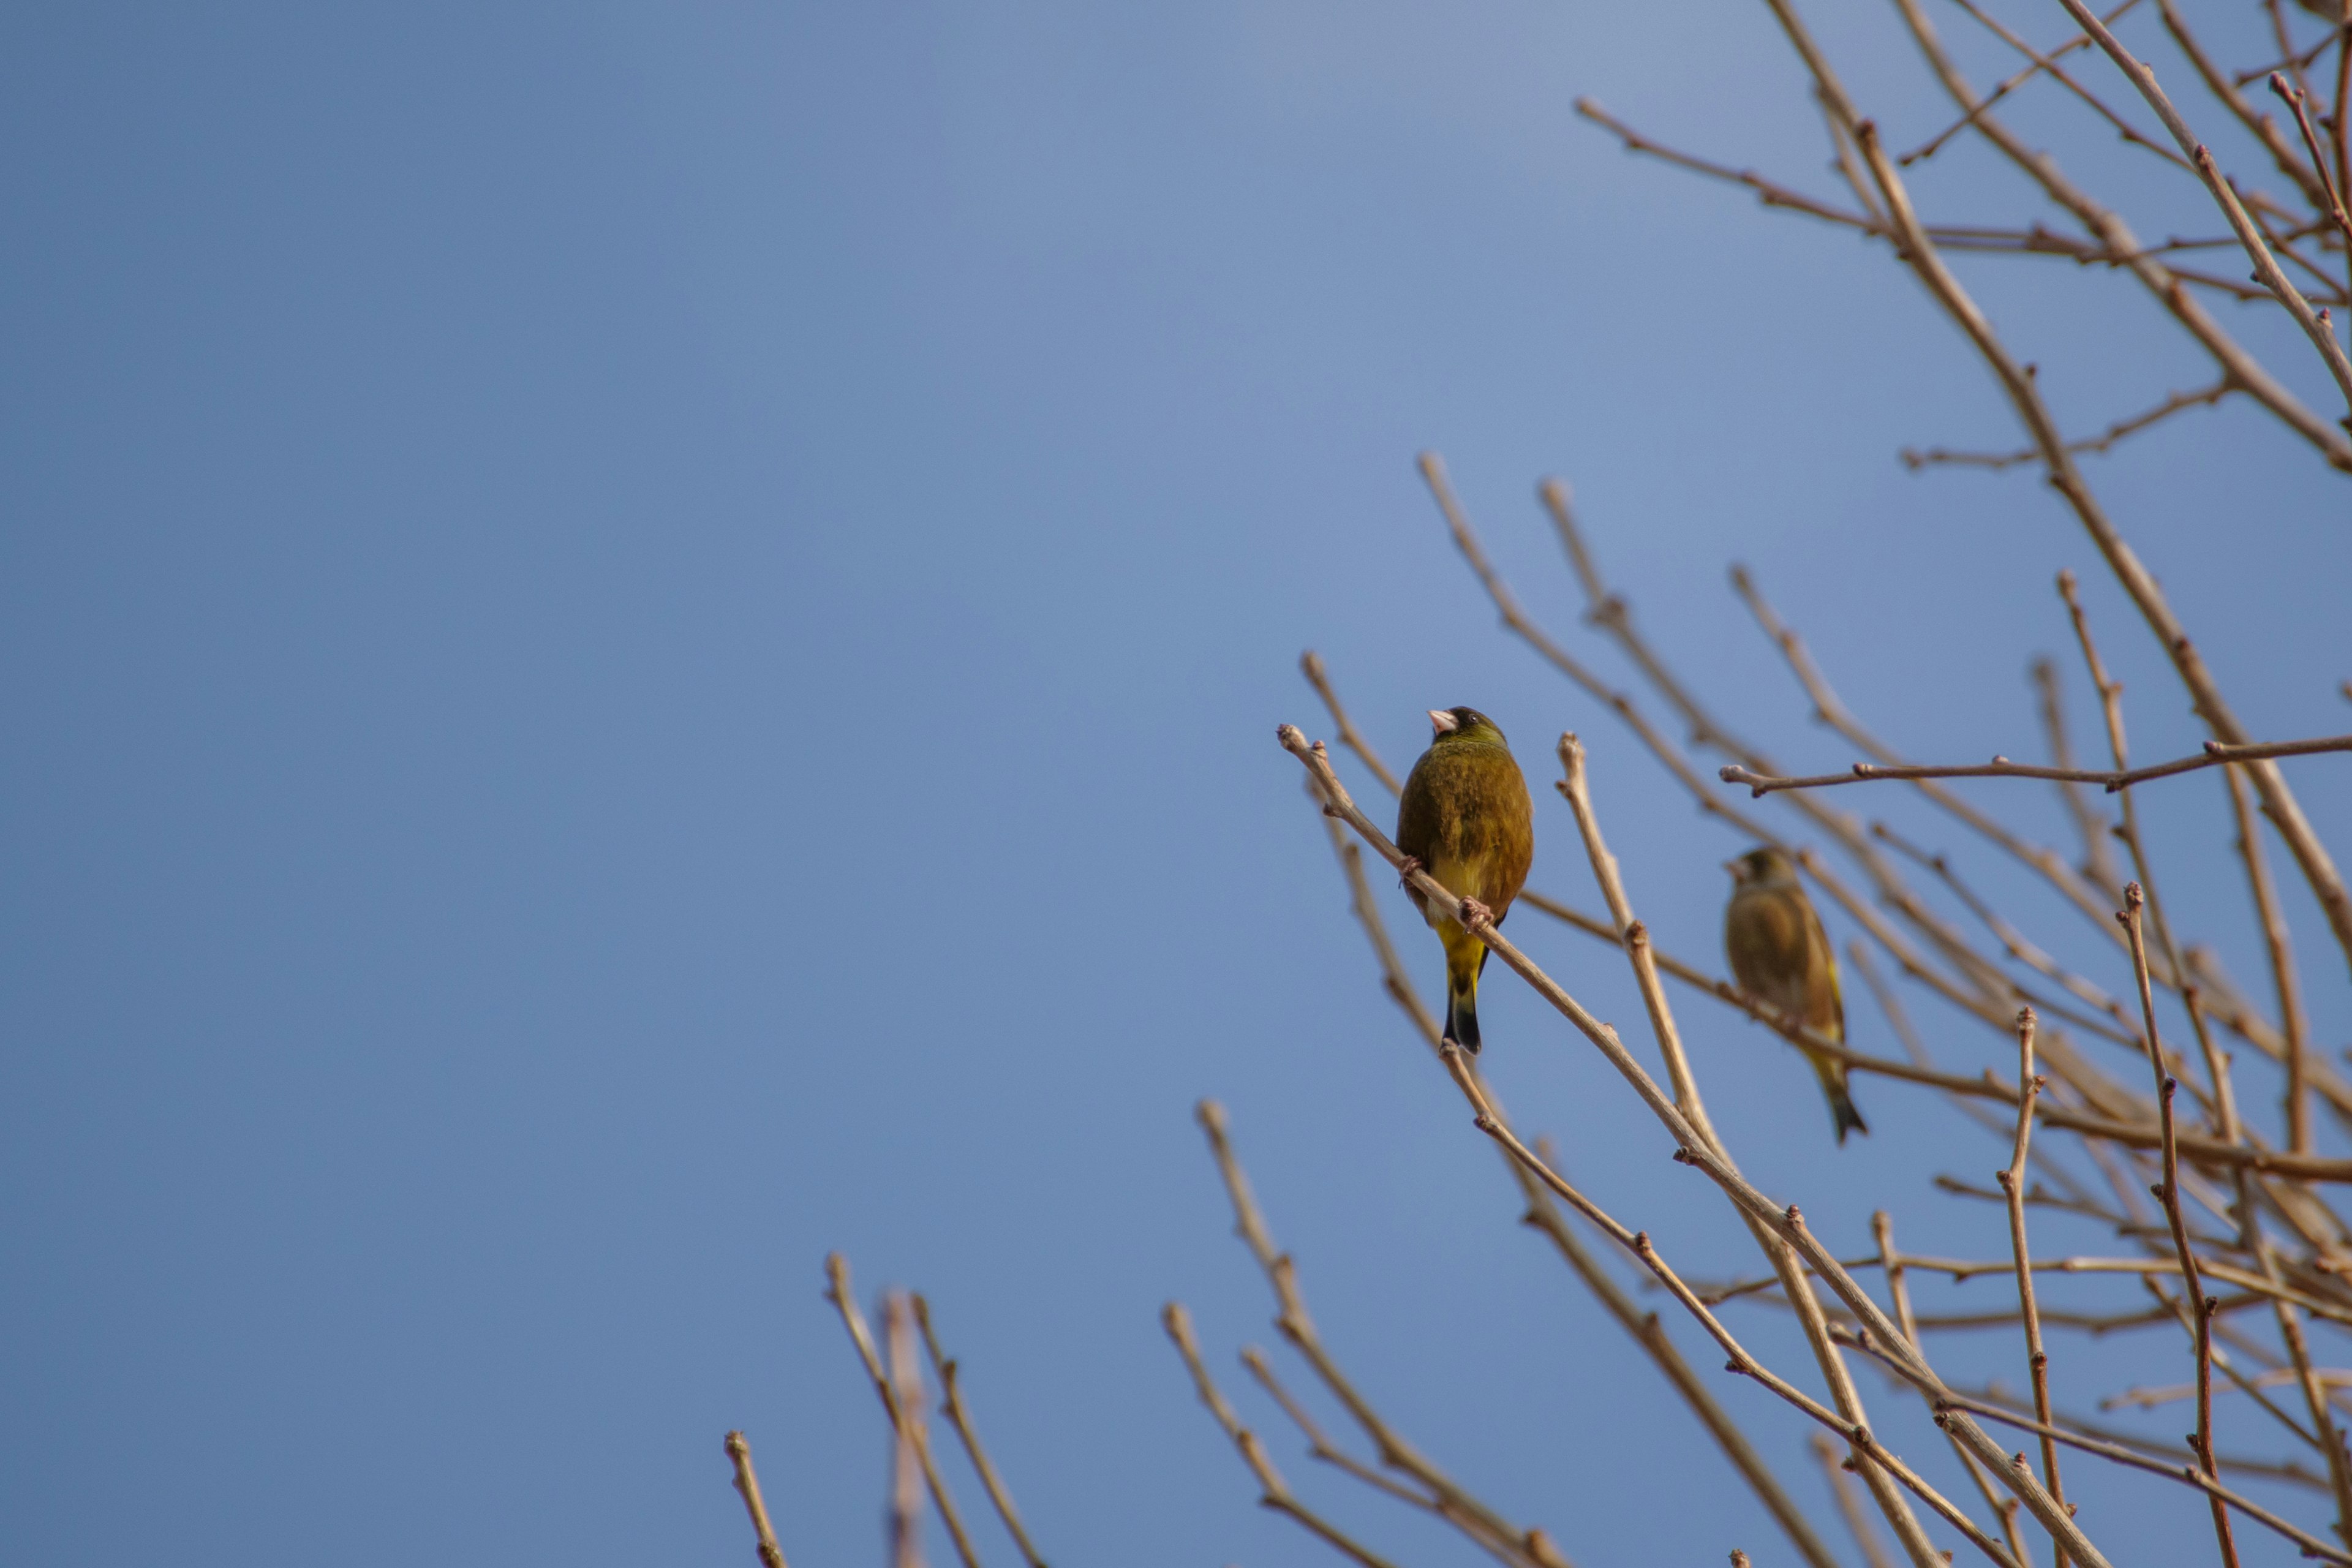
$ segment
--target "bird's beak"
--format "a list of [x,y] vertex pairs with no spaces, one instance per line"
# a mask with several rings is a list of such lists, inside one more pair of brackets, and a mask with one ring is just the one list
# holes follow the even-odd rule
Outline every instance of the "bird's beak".
[[1743,880],[1745,876],[1745,867],[1739,860],[1722,862],[1723,868],[1731,875],[1735,881]]
[[1450,711],[1432,710],[1426,712],[1433,725],[1434,736],[1442,736],[1459,729],[1459,721]]

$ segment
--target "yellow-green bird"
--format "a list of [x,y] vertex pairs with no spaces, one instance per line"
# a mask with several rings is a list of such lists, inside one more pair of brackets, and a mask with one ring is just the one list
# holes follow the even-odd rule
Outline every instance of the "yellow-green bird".
[[[1834,952],[1788,854],[1769,847],[1755,849],[1726,865],[1735,883],[1726,919],[1725,945],[1731,971],[1742,990],[1842,1045],[1844,1039],[1842,1005]],[[1866,1133],[1868,1130],[1850,1097],[1846,1065],[1809,1049],[1807,1053],[1828,1099],[1841,1146],[1849,1131]]]
[[[1499,926],[1522,888],[1534,853],[1531,804],[1524,778],[1498,726],[1474,708],[1459,707],[1427,713],[1434,731],[1433,742],[1412,768],[1400,799],[1396,842],[1402,852],[1455,896],[1477,900]],[[1442,941],[1447,959],[1447,1016],[1444,1036],[1475,1055],[1481,1047],[1475,1005],[1478,978],[1490,950],[1457,919],[1457,910],[1432,906],[1419,891],[1411,891],[1414,901]]]

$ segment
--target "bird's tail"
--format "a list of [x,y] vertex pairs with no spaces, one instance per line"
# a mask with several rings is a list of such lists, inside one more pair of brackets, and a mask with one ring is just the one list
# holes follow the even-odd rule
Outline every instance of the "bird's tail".
[[1476,937],[1465,931],[1447,931],[1444,935],[1447,962],[1447,1018],[1444,1035],[1471,1055],[1479,1053],[1481,1042],[1475,1006],[1478,980],[1489,951]]
[[1823,1058],[1814,1058],[1813,1063],[1832,1112],[1838,1142],[1842,1146],[1849,1131],[1867,1134],[1869,1130],[1850,1097],[1847,1068],[1844,1063]]

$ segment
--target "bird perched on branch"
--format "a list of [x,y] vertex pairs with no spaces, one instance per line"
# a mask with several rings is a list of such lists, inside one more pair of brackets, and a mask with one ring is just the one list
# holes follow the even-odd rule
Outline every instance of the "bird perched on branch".
[[[1752,996],[1772,1005],[1786,1016],[1842,1045],[1844,1041],[1842,1003],[1833,949],[1786,852],[1769,847],[1755,849],[1725,865],[1735,883],[1726,919],[1725,942],[1728,963],[1738,985]],[[1841,1146],[1849,1131],[1868,1132],[1850,1097],[1846,1065],[1802,1046],[1827,1095]]]
[[[1459,899],[1475,900],[1499,926],[1524,884],[1533,853],[1531,803],[1524,778],[1498,726],[1474,708],[1459,707],[1427,713],[1434,731],[1433,741],[1412,769],[1401,795],[1396,841],[1403,854]],[[1408,890],[1444,945],[1447,961],[1447,1012],[1444,1036],[1475,1055],[1481,1047],[1475,1005],[1478,978],[1490,950],[1461,921],[1459,910],[1435,906],[1408,882]]]

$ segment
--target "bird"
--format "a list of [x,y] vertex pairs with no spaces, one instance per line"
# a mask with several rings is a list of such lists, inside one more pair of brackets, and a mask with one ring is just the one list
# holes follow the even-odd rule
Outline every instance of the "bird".
[[1406,887],[1426,921],[1439,934],[1447,960],[1447,1005],[1444,1037],[1475,1055],[1481,1044],[1475,1008],[1477,983],[1489,950],[1459,919],[1459,910],[1434,905],[1410,884],[1410,871],[1418,867],[1458,898],[1476,900],[1499,926],[1524,884],[1533,856],[1532,805],[1524,778],[1498,725],[1472,707],[1428,710],[1433,739],[1410,773],[1400,799],[1396,843],[1405,858]]
[[[1821,921],[1798,878],[1791,858],[1780,848],[1764,846],[1725,864],[1735,882],[1724,925],[1726,952],[1735,980],[1749,995],[1772,1005],[1786,1016],[1842,1045],[1844,1040],[1843,1009],[1834,952]],[[1847,1065],[1801,1045],[1819,1078],[1832,1110],[1838,1142],[1842,1146],[1849,1131],[1867,1133],[1868,1129],[1850,1097]]]

